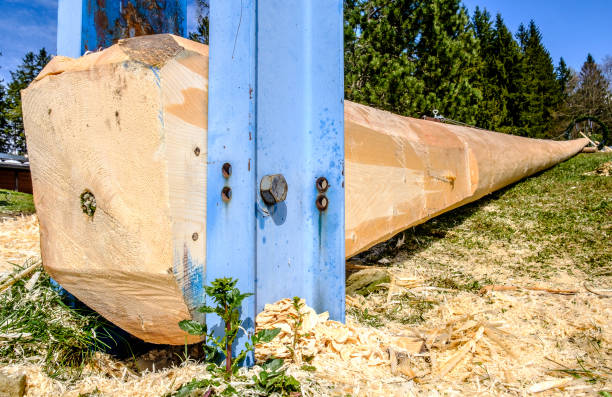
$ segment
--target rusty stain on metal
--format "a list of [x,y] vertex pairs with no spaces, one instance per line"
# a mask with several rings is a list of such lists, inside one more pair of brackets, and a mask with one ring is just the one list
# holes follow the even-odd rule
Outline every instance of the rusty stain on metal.
[[167,0],[163,1],[155,0],[88,0],[87,5],[87,20],[85,28],[82,47],[83,51],[89,50],[94,51],[100,48],[104,48],[116,43],[121,39],[161,33],[170,33],[185,37],[186,25],[184,3],[180,0]]
[[[133,37],[138,36],[149,35],[157,32],[146,19],[146,14],[140,13],[134,5],[130,2],[124,7],[122,7],[120,18],[115,21],[115,27],[113,41],[114,43],[120,38]],[[151,10],[157,7],[157,10],[153,13],[149,14],[153,20],[155,18],[155,12],[160,12],[158,5],[154,7],[146,7]]]

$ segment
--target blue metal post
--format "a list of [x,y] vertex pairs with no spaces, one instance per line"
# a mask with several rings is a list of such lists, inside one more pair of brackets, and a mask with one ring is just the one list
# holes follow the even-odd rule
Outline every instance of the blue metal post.
[[[218,277],[238,277],[242,292],[256,292],[255,299],[246,302],[242,311],[249,333],[253,331],[255,314],[263,309],[264,305],[286,297],[301,296],[318,311],[329,311],[332,319],[344,321],[344,237],[343,14],[341,0],[212,0],[210,6],[210,44],[207,215],[207,283]],[[260,182],[265,175],[282,174],[289,185],[286,200],[272,205],[265,204],[260,195]],[[232,174],[228,179],[222,175],[223,163],[232,164]],[[232,196],[229,201],[221,199],[223,188],[231,188]],[[316,187],[318,178],[326,178],[329,188]],[[208,318],[209,326],[220,327],[218,319]]]
[[[344,187],[343,6],[343,0],[261,0],[258,6],[257,63],[257,181],[267,174],[283,174],[289,186],[286,201],[268,207],[258,197],[257,254],[257,311],[263,310],[264,305],[284,297],[300,296],[318,311],[329,311],[331,319],[343,321],[345,312]],[[316,188],[318,178],[327,178],[328,189]]]
[[120,39],[137,36],[164,33],[170,33],[182,36],[186,36],[186,16],[187,0],[163,0],[159,1],[141,0],[108,0],[104,1],[86,0],[58,0],[58,19],[57,54],[66,56],[78,57],[88,50],[93,51],[110,46]]
[[[216,278],[227,277],[238,278],[238,286],[242,292],[255,293],[255,194],[256,158],[255,147],[256,125],[256,0],[212,0],[210,4],[209,112],[208,131],[206,280],[207,284]],[[245,329],[250,332],[254,331],[255,311],[255,301],[252,297],[244,302],[242,313]],[[206,323],[219,334],[223,334],[221,320],[208,314]],[[239,335],[237,348],[241,349],[246,339],[246,335]],[[247,365],[252,364],[252,357],[247,357]],[[227,189],[231,189],[231,198],[227,198]],[[223,165],[228,164],[224,173]]]

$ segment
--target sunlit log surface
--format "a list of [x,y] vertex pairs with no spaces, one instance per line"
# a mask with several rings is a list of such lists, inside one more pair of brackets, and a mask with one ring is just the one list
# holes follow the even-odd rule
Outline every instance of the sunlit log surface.
[[581,151],[588,141],[584,139],[569,141],[559,141],[532,139],[436,122],[404,117],[346,101],[345,106],[346,231],[346,256],[350,257],[380,242],[409,227],[422,223],[435,216],[480,198],[494,191],[561,162]]

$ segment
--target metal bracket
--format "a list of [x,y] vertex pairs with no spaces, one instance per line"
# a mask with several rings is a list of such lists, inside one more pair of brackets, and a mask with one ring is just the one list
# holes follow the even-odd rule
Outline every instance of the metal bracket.
[[[302,1],[268,0],[258,2],[257,58],[257,180],[268,174],[283,174],[290,188],[285,201],[268,207],[271,217],[257,216],[257,281],[256,290],[257,312],[263,310],[264,305],[285,297],[300,296],[319,312],[328,311],[333,320],[344,321],[345,266],[344,261],[344,175],[343,34],[343,0],[316,0]],[[321,176],[329,182],[322,193]]]

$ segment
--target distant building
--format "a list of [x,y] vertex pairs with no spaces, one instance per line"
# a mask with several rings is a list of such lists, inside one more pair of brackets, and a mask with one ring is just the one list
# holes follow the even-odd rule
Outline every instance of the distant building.
[[32,184],[28,158],[21,156],[0,153],[0,189],[5,189],[27,193],[32,193]]

